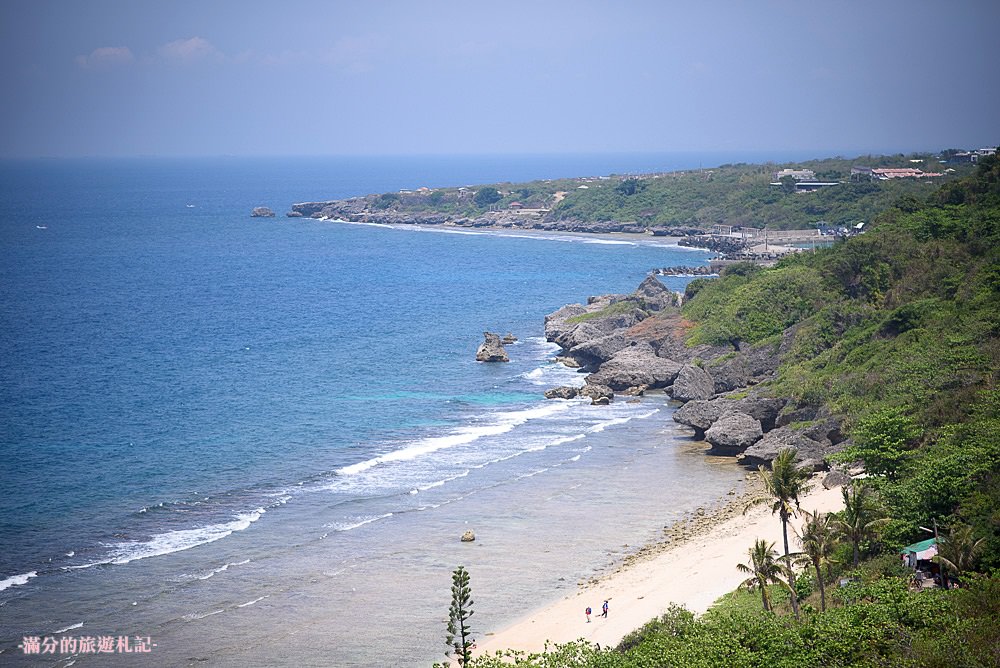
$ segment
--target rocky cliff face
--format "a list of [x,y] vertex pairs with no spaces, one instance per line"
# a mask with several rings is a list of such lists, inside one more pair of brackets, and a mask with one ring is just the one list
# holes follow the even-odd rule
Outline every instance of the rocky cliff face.
[[[563,347],[561,361],[590,372],[579,394],[604,404],[615,393],[638,395],[649,390],[663,389],[684,404],[673,416],[674,420],[692,428],[695,438],[707,440],[715,454],[731,454],[750,467],[769,463],[783,447],[797,447],[799,462],[816,470],[826,467],[825,457],[846,447],[838,419],[819,407],[793,406],[784,398],[767,396],[766,382],[774,377],[784,354],[789,350],[797,330],[787,330],[779,344],[743,345],[738,352],[729,347],[687,346],[684,340],[688,325],[681,317],[676,296],[653,276],[648,276],[633,294],[591,297],[585,305],[572,303],[550,314],[545,318],[545,338]],[[546,396],[563,396],[561,391]]]

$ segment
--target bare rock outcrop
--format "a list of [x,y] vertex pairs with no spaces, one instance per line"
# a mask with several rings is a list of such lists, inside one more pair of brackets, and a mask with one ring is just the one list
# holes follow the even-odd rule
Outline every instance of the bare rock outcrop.
[[760,421],[743,412],[731,410],[726,412],[706,431],[705,439],[717,449],[732,451],[743,450],[762,438],[763,432]]
[[487,331],[483,333],[485,339],[478,349],[476,355],[476,360],[482,362],[509,362],[509,357],[498,335]]
[[544,395],[546,399],[571,399],[577,397],[580,393],[580,389],[576,387],[566,386],[561,386],[546,391]]
[[692,365],[684,365],[680,370],[673,384],[671,393],[674,399],[685,402],[693,400],[703,400],[711,398],[715,393],[715,384],[711,376],[702,368]]
[[275,217],[274,211],[267,207],[264,206],[254,207],[251,213],[251,217]]
[[677,295],[668,288],[653,275],[651,274],[642,282],[633,294],[633,296],[644,304],[648,310],[655,311],[660,311],[668,307],[678,305],[678,300]]
[[609,386],[597,384],[589,383],[579,390],[579,396],[587,397],[591,399],[593,405],[605,405],[611,402],[614,396],[614,392]]
[[645,385],[650,389],[663,388],[673,383],[682,366],[677,362],[657,356],[649,345],[639,344],[623,349],[602,365],[598,371],[587,378],[587,382],[609,386],[616,391],[623,391],[629,388]]
[[808,437],[801,431],[786,426],[777,428],[767,433],[758,441],[746,449],[738,458],[741,464],[753,467],[760,465],[769,465],[781,449],[794,448],[797,452],[796,461],[802,466],[815,471],[822,470],[826,467],[825,458],[842,448],[835,445],[822,443]]
[[774,428],[776,419],[786,401],[785,399],[765,397],[748,396],[738,399],[719,397],[709,400],[691,400],[674,413],[673,418],[676,422],[690,426],[694,429],[697,438],[704,438],[707,430],[724,414],[729,411],[739,411],[748,415],[760,422],[762,430],[766,432]]

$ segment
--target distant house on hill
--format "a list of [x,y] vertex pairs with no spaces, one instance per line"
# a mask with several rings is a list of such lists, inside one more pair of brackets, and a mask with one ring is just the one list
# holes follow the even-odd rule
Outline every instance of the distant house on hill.
[[902,178],[926,178],[943,176],[943,173],[927,172],[923,172],[922,170],[913,168],[877,168],[872,170],[872,179],[881,180],[886,180]]
[[519,202],[516,201],[509,204],[509,208],[515,210],[519,210],[523,208],[523,205]]
[[786,168],[773,173],[773,181],[779,181],[785,177],[790,177],[798,181],[815,181],[815,171],[808,169],[794,169]]

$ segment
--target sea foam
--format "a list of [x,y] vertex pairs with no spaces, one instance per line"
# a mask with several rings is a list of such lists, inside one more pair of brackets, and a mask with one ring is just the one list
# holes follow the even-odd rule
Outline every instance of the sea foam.
[[30,572],[13,576],[0,581],[0,591],[1,591],[14,586],[24,585],[32,578],[37,577],[37,571],[32,571]]

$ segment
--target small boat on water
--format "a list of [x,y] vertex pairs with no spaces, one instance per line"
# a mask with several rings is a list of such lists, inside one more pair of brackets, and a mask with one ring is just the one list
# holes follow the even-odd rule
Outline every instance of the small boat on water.
[[48,226],[37,225],[36,224],[36,229],[44,230],[49,228],[46,227]]

